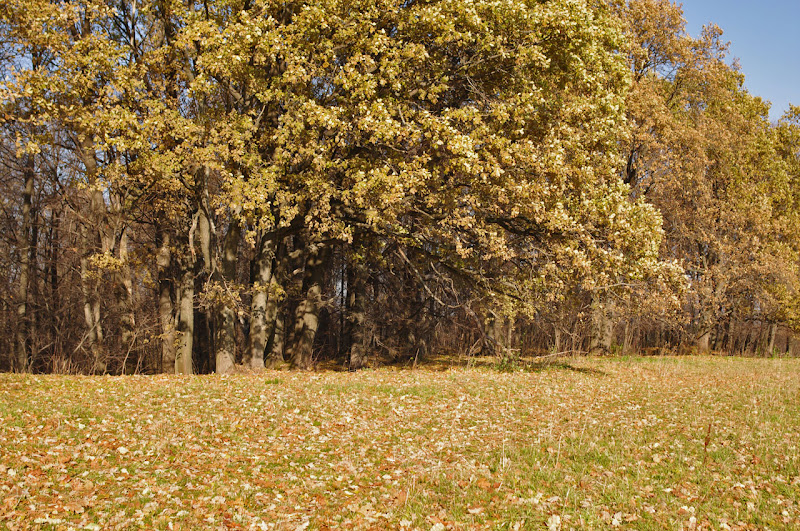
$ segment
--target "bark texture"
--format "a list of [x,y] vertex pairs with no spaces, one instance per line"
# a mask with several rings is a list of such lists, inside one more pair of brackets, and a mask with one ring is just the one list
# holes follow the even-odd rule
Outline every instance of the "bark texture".
[[307,369],[311,368],[313,357],[313,344],[319,325],[319,314],[321,307],[322,284],[329,250],[325,245],[317,243],[310,245],[306,248],[306,257],[302,292],[306,295],[296,309],[292,338],[291,365],[296,368]]
[[265,355],[268,342],[274,330],[277,308],[276,293],[270,291],[274,281],[274,254],[272,244],[272,240],[262,235],[259,244],[254,263],[254,277],[251,310],[250,341],[248,358],[250,367],[254,369],[263,369],[265,365]]
[[179,304],[180,305],[177,332],[177,348],[174,369],[175,374],[193,374],[193,365],[192,358],[193,354],[194,324],[194,273],[191,264],[185,264],[181,277]]
[[29,288],[31,256],[32,195],[33,197],[35,169],[33,156],[27,155],[24,170],[24,184],[22,200],[22,225],[20,229],[21,241],[19,246],[20,260],[20,272],[18,282],[17,295],[18,299],[17,304],[16,355],[13,369],[17,372],[24,372],[28,370],[29,362],[29,348],[28,325]]
[[172,262],[171,238],[169,233],[157,226],[156,237],[156,244],[158,248],[156,260],[158,283],[157,291],[159,320],[161,328],[161,363],[162,371],[169,373],[174,373],[176,365],[176,323],[173,299],[174,284],[171,274]]
[[232,372],[235,366],[236,352],[236,312],[234,305],[237,294],[235,290],[237,255],[241,232],[241,225],[236,221],[232,221],[225,239],[222,256],[222,272],[221,279],[223,290],[226,296],[219,306],[217,318],[217,337],[215,343],[215,358],[216,374],[226,374]]

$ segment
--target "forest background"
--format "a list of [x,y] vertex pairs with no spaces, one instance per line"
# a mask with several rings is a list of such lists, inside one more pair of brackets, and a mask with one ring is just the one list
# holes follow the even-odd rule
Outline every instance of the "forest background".
[[796,356],[800,326],[800,108],[792,107],[777,123],[769,120],[769,103],[747,92],[718,27],[708,25],[698,38],[687,35],[680,6],[664,0],[439,1],[335,0],[90,1],[6,0],[0,14],[0,370],[92,373],[221,372],[286,364],[303,369],[328,361],[354,370],[378,362],[410,363],[436,354],[466,359],[486,353],[508,361],[524,356],[579,352],[712,352]]

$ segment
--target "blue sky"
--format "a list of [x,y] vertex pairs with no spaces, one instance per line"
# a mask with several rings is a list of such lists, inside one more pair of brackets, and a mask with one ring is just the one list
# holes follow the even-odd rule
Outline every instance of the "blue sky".
[[788,108],[789,103],[800,106],[800,0],[683,0],[684,17],[687,21],[687,31],[693,36],[698,36],[703,25],[713,21],[724,31],[723,40],[731,43],[730,56],[739,58],[741,69],[746,78],[745,85],[750,92],[771,101],[773,105],[770,115],[773,120],[778,119]]

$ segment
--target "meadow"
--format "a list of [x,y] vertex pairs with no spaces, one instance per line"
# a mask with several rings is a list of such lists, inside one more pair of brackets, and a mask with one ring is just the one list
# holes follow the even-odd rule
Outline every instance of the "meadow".
[[352,373],[271,371],[233,376],[142,376],[100,377],[0,374],[0,529],[418,529],[422,530],[465,529],[800,529],[800,360],[705,357],[632,357],[628,358],[577,358],[511,371],[459,367],[383,368]]

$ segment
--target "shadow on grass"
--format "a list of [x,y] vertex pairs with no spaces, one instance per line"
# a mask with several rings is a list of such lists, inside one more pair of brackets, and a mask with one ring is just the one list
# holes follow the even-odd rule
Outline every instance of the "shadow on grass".
[[[433,372],[442,372],[456,368],[469,368],[493,370],[499,372],[540,372],[548,370],[562,370],[598,376],[607,376],[606,372],[597,368],[580,366],[573,363],[570,358],[536,357],[524,357],[504,360],[494,356],[476,356],[465,358],[452,355],[430,355],[416,358],[401,357],[393,358],[375,356],[367,366],[372,369],[387,368],[402,371],[410,371],[417,370]],[[319,372],[348,372],[347,365],[340,360],[325,360],[315,365],[315,370]]]
[[585,374],[589,374],[599,376],[607,376],[606,372],[596,368],[576,366],[566,361],[560,360],[562,361],[534,361],[528,362],[524,369],[524,370],[532,372],[540,372],[553,369],[564,370]]

